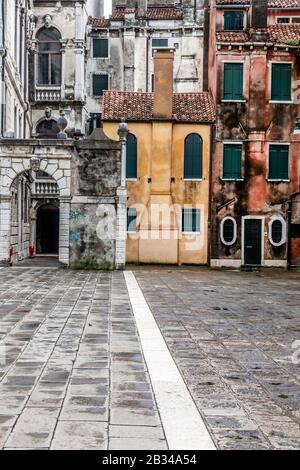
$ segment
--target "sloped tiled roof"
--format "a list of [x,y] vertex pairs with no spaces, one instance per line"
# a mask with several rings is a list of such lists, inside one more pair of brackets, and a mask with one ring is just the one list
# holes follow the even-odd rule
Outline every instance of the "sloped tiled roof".
[[[153,120],[153,111],[154,93],[131,92],[105,91],[103,97],[103,110],[102,119],[106,121],[117,121],[124,119],[128,121],[149,121]],[[173,119],[182,122],[214,122],[215,118],[215,112],[213,100],[211,96],[208,92],[202,92],[200,93],[178,93],[173,95]]]
[[[276,24],[268,27],[268,33],[267,42],[278,44],[284,44],[294,46],[300,45],[300,24]],[[216,32],[216,39],[217,43],[241,43],[250,41],[250,36],[249,32],[244,31],[240,31],[232,32],[225,31],[223,32]]]
[[183,17],[183,13],[181,9],[169,7],[148,7],[146,15],[147,19],[155,20],[176,19],[182,19]]
[[277,24],[275,25],[269,26],[268,31],[269,37],[269,41],[279,44],[281,43],[285,44],[289,44],[293,45],[293,43],[300,43],[300,24]]
[[[182,9],[169,6],[165,6],[161,5],[163,6],[148,7],[146,13],[146,18],[152,20],[159,20],[178,19],[182,19],[183,16]],[[125,14],[133,14],[137,13],[137,9],[133,8],[117,7],[112,11],[111,20],[118,21],[124,20]]]
[[268,0],[268,4],[269,8],[300,8],[300,0]]
[[249,41],[249,36],[247,32],[239,31],[235,32],[225,31],[224,32],[220,32],[216,33],[216,38],[217,42],[240,43]]
[[88,25],[92,26],[94,28],[105,28],[109,27],[110,23],[110,20],[106,19],[102,19],[90,17],[88,19]]
[[112,19],[110,20],[120,21],[124,19],[126,13],[127,14],[134,14],[136,10],[135,8],[128,8],[122,7],[118,7],[114,9],[110,18]]
[[[269,8],[300,8],[300,0],[268,0],[268,4]],[[220,6],[233,5],[249,5],[251,4],[251,0],[216,0],[216,4]]]

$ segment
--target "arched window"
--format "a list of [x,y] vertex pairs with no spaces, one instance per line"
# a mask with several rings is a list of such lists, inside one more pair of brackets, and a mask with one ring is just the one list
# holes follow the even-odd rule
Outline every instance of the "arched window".
[[237,235],[237,227],[236,220],[231,217],[227,217],[222,220],[220,230],[220,235],[222,243],[229,246],[229,245],[233,245],[236,241]]
[[45,138],[57,138],[57,135],[60,131],[56,122],[53,118],[48,120],[44,119],[37,125],[36,130],[38,137]]
[[48,28],[42,28],[37,34],[38,47],[37,82],[38,85],[61,85],[61,41],[61,36],[58,30],[53,27]]
[[280,246],[286,242],[286,226],[285,221],[281,218],[279,217],[275,217],[270,221],[269,226],[269,239],[272,245],[275,246]]
[[184,152],[184,179],[202,179],[202,140],[200,136],[196,134],[191,134],[186,137],[185,141]]
[[137,177],[137,138],[132,134],[128,134],[127,141],[126,167],[126,178],[129,179],[136,179]]

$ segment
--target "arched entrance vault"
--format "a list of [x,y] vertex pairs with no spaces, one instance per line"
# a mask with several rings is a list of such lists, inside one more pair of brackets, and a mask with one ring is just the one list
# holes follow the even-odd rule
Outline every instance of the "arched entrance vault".
[[[60,155],[54,159],[54,155],[61,153],[48,147],[48,152],[41,153],[41,157],[48,153],[50,155],[41,159],[40,169],[44,174],[44,178],[37,178],[37,173],[31,170],[32,149],[30,147],[26,156],[15,155],[15,157],[11,155],[4,159],[7,166],[2,166],[0,170],[1,174],[0,191],[0,263],[6,263],[9,257],[10,247],[16,236],[12,224],[12,217],[16,217],[13,211],[18,210],[18,217],[24,216],[24,203],[21,209],[19,201],[16,208],[16,195],[21,187],[20,180],[28,181],[27,188],[28,194],[23,193],[18,195],[18,201],[24,200],[27,196],[29,212],[28,223],[32,226],[29,244],[26,237],[21,238],[21,248],[23,258],[29,255],[28,246],[36,239],[32,233],[33,225],[38,219],[38,209],[44,205],[44,210],[52,210],[53,222],[58,225],[56,235],[59,260],[62,264],[69,265],[69,225],[70,203],[70,181],[71,161],[70,154]],[[48,247],[55,252],[55,243],[51,246],[48,238]],[[45,216],[41,215],[41,220]]]

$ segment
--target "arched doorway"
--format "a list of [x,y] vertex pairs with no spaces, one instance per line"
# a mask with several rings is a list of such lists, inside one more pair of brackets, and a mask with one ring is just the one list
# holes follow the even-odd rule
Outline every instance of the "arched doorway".
[[37,211],[36,240],[36,250],[37,254],[47,254],[58,255],[59,245],[59,209],[57,205],[53,203],[48,203],[40,206]]

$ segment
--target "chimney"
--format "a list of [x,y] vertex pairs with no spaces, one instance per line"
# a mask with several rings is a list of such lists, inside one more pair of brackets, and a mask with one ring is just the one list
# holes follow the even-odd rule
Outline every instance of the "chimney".
[[264,29],[268,28],[267,27],[268,7],[268,0],[252,0],[251,15],[251,28]]
[[169,48],[170,49],[164,49],[154,50],[153,54],[154,58],[154,102],[153,115],[155,118],[166,119],[171,119],[173,114],[173,72],[174,50]]
[[138,17],[144,17],[146,16],[147,8],[147,0],[138,0],[137,4],[138,8]]

